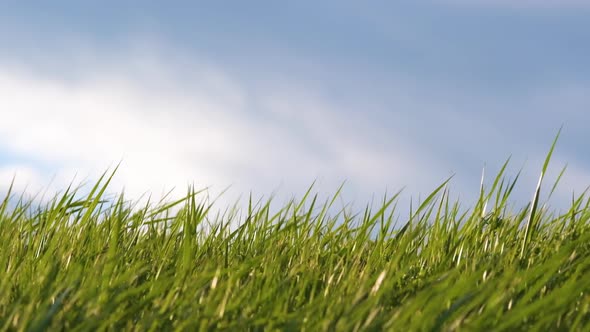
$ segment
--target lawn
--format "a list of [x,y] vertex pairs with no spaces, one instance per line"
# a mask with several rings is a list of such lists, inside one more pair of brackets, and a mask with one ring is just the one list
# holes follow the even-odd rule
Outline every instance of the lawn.
[[[251,200],[244,212],[228,207],[224,213],[213,213],[213,205],[192,187],[179,201],[150,203],[138,206],[121,195],[113,200],[104,198],[114,171],[106,173],[87,195],[70,188],[39,206],[11,191],[0,204],[0,329],[20,331],[61,330],[132,330],[143,331],[178,330],[398,330],[588,330],[590,326],[590,201],[585,195],[575,196],[568,211],[557,214],[539,204],[539,191],[555,189],[540,183],[529,204],[513,211],[507,208],[518,179],[505,180],[506,163],[489,188],[482,187],[474,206],[462,208],[460,202],[449,199],[449,183],[445,181],[403,219],[395,211],[399,196],[385,197],[377,207],[368,207],[352,214],[344,210],[333,213],[339,190],[329,199],[320,201],[312,186],[306,195],[273,212],[272,201],[258,202]],[[542,168],[545,174],[555,141]]]

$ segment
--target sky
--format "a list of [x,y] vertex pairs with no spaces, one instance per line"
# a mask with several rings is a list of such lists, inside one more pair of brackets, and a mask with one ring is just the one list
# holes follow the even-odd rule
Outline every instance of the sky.
[[122,162],[110,188],[136,198],[147,192],[157,196],[172,189],[181,196],[190,184],[218,193],[229,186],[228,200],[241,195],[300,197],[315,179],[317,192],[331,194],[345,181],[343,200],[363,204],[403,188],[405,199],[423,197],[452,175],[451,192],[469,203],[478,191],[483,169],[488,184],[505,160],[510,156],[509,178],[523,171],[514,199],[525,204],[532,197],[545,155],[559,128],[563,127],[546,181],[551,182],[566,164],[568,168],[552,200],[555,207],[566,207],[573,193],[580,194],[590,183],[590,156],[587,152],[590,99],[590,0],[518,0],[341,1],[140,1],[59,2],[31,5],[24,2],[5,2],[0,5],[0,191],[5,190],[16,175],[15,189],[30,192],[63,190],[71,181],[92,183],[105,171]]

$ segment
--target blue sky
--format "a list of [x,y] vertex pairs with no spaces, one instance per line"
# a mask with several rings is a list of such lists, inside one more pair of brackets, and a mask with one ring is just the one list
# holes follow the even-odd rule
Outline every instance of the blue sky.
[[452,174],[455,194],[467,197],[477,191],[483,166],[490,178],[508,156],[512,156],[511,175],[523,167],[524,177],[515,198],[524,202],[532,195],[544,156],[558,128],[564,125],[550,174],[554,176],[566,162],[569,168],[554,201],[557,207],[590,184],[590,158],[586,151],[590,116],[590,37],[590,1],[433,0],[429,1],[301,1],[195,2],[104,2],[93,4],[58,1],[45,5],[1,5],[0,16],[0,187],[4,187],[16,172],[20,188],[61,188],[73,179],[93,179],[107,167],[124,160],[114,186],[123,186],[133,195],[185,187],[188,183],[222,189],[231,184],[234,193],[268,194],[275,189],[286,195],[299,194],[316,178],[321,191],[332,192],[346,179],[346,198],[360,202],[404,187],[407,194],[416,197],[427,193]]

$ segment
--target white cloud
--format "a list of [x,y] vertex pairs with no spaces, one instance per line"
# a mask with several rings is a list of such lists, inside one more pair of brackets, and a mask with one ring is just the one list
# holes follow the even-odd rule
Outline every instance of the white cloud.
[[[74,178],[91,182],[109,167],[123,161],[112,188],[117,191],[124,186],[129,197],[135,198],[148,191],[157,196],[175,187],[180,196],[191,182],[199,188],[212,186],[214,194],[229,185],[233,187],[225,202],[253,190],[255,196],[268,195],[278,187],[283,195],[301,194],[314,179],[320,179],[318,189],[330,195],[346,179],[345,198],[363,203],[373,194],[392,193],[407,185],[407,195],[426,194],[454,171],[458,173],[451,186],[465,198],[477,189],[480,180],[467,178],[465,173],[479,173],[482,162],[497,163],[513,153],[516,160],[539,155],[529,142],[517,143],[521,133],[507,132],[486,120],[480,113],[467,113],[459,110],[482,103],[480,96],[461,102],[445,104],[445,96],[424,98],[425,91],[414,91],[401,85],[391,90],[400,95],[382,105],[369,105],[371,109],[397,109],[393,116],[380,118],[368,112],[358,104],[353,107],[325,98],[320,91],[311,91],[297,82],[284,82],[258,86],[240,80],[217,67],[198,61],[174,61],[145,52],[109,56],[107,61],[78,60],[69,68],[71,75],[44,74],[27,66],[7,65],[0,60],[0,158],[4,150],[27,161],[9,160],[0,166],[0,191],[6,188],[16,172],[17,188],[36,193],[50,185],[50,190],[63,190]],[[555,107],[567,100],[575,106],[587,104],[583,88],[541,93],[552,97],[527,96],[526,109]],[[527,199],[535,183],[536,169],[531,169],[531,179],[522,188]],[[459,151],[464,154],[459,162],[446,157],[447,151]],[[485,112],[489,114],[500,107],[490,101]],[[552,137],[535,133],[534,137],[548,139]],[[387,124],[379,124],[377,119],[387,119]],[[568,191],[570,182],[559,187]],[[583,166],[578,166],[577,174],[583,174]]]
[[[171,99],[154,91],[144,89],[136,82],[114,77],[94,77],[79,85],[69,86],[57,80],[43,80],[2,69],[0,76],[0,89],[3,118],[0,130],[0,136],[5,148],[36,160],[57,164],[62,169],[76,169],[95,173],[123,159],[124,165],[119,174],[128,189],[135,194],[142,187],[163,186],[168,180],[173,185],[189,181],[189,174],[201,174],[198,179],[207,182],[214,182],[221,176],[213,169],[202,169],[208,165],[200,165],[189,162],[189,154],[201,154],[206,156],[212,154],[240,154],[230,142],[239,132],[231,131],[221,134],[222,124],[215,121],[216,112],[229,106],[221,104],[222,96],[194,100],[186,104],[179,98]],[[199,109],[196,115],[190,109]]]
[[432,176],[424,176],[427,162],[423,162],[412,152],[394,144],[376,142],[368,121],[364,121],[361,113],[338,109],[323,98],[300,89],[254,90],[212,66],[192,64],[186,68],[176,68],[157,58],[129,55],[116,62],[93,65],[86,69],[74,68],[79,73],[74,81],[0,64],[0,148],[25,157],[33,162],[4,165],[0,173],[1,186],[6,187],[7,179],[16,172],[18,180],[28,182],[36,188],[46,186],[53,177],[52,189],[64,189],[77,173],[77,180],[96,179],[100,173],[122,160],[122,165],[115,178],[113,189],[124,188],[131,197],[138,197],[147,191],[157,195],[175,187],[181,195],[190,182],[200,188],[213,185],[214,192],[233,184],[235,194],[246,194],[251,189],[261,196],[280,186],[287,195],[302,192],[317,177],[325,190],[335,190],[340,182],[346,179],[359,195],[352,195],[362,201],[365,194],[397,189],[415,179],[432,186]]
[[13,192],[21,193],[23,192],[38,193],[46,188],[39,186],[43,181],[42,177],[39,171],[29,165],[23,164],[8,164],[8,165],[0,167],[0,182],[2,185],[1,189],[7,189],[12,183],[12,188]]

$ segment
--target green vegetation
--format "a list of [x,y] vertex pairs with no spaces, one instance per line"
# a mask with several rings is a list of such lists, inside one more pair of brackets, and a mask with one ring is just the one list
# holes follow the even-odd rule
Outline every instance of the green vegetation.
[[[344,210],[331,214],[336,196],[322,203],[310,190],[300,201],[294,201],[273,214],[270,202],[251,203],[241,215],[234,209],[214,215],[208,202],[193,189],[180,201],[134,206],[122,197],[111,201],[102,198],[113,173],[104,175],[90,193],[81,198],[70,188],[39,208],[9,194],[0,205],[0,330],[154,330],[382,330],[587,330],[590,326],[590,200],[583,195],[573,199],[570,210],[557,216],[540,207],[538,189],[530,205],[511,213],[507,207],[515,182],[504,179],[506,163],[489,189],[482,188],[477,204],[466,211],[450,200],[446,181],[412,211],[409,220],[396,222],[395,208],[398,196],[386,198],[376,210],[369,207],[353,216]],[[542,173],[548,168],[549,154]]]

